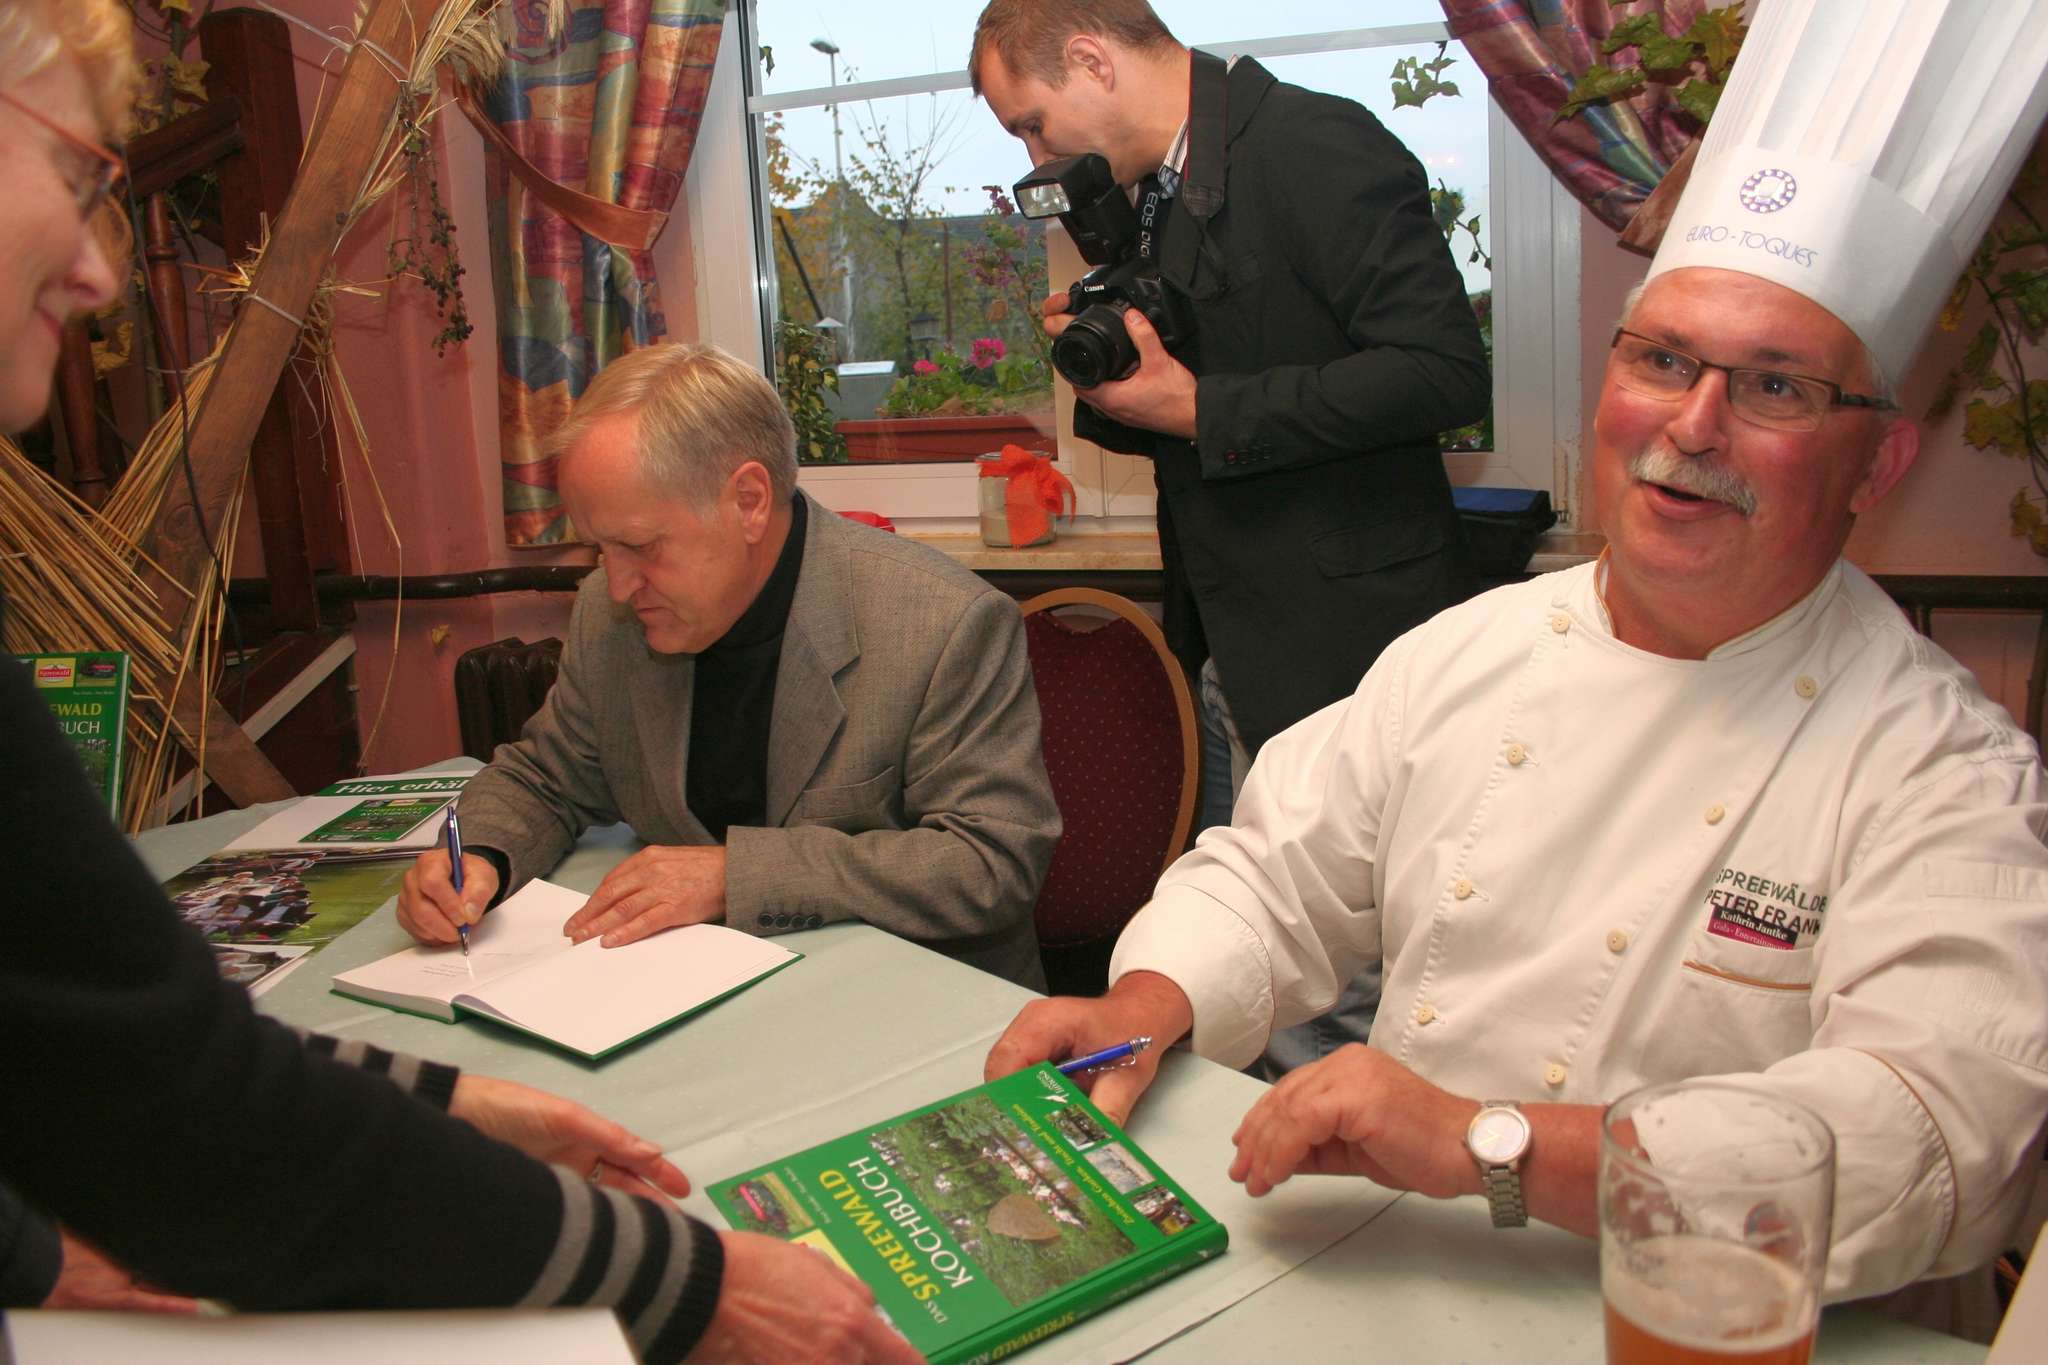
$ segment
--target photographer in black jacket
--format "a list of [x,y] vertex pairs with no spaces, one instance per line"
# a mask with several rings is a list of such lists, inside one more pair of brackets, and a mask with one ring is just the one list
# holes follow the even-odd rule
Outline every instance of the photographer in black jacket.
[[[1178,43],[1144,0],[990,0],[978,23],[968,69],[976,90],[1037,164],[1092,151],[1104,156],[1118,185],[1172,198],[1152,255],[1191,313],[1193,335],[1169,353],[1141,312],[1123,315],[1140,363],[1132,375],[1083,390],[1075,421],[1081,437],[1154,459],[1168,638],[1186,668],[1202,672],[1205,723],[1242,737],[1234,774],[1204,773],[1204,819],[1224,818],[1247,761],[1272,734],[1349,693],[1389,641],[1470,592],[1465,552],[1436,435],[1481,417],[1490,402],[1490,372],[1467,292],[1432,215],[1427,180],[1418,161],[1359,104],[1279,82],[1249,58],[1224,64]],[[1045,302],[1048,331],[1064,330],[1068,298],[1058,293]],[[1328,1049],[1317,1044],[1283,1060],[1298,1064]]]

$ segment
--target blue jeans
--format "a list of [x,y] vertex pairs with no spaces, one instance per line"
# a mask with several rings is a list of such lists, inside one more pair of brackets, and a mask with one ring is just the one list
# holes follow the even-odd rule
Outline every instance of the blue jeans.
[[[1377,963],[1350,981],[1331,1011],[1313,1021],[1274,1032],[1264,1055],[1247,1069],[1248,1073],[1271,1082],[1294,1068],[1319,1060],[1352,1041],[1364,1042],[1368,1036],[1381,996],[1381,967]],[[1198,686],[1201,721],[1201,789],[1196,832],[1231,823],[1234,806],[1250,765],[1224,694],[1213,658],[1201,667]]]

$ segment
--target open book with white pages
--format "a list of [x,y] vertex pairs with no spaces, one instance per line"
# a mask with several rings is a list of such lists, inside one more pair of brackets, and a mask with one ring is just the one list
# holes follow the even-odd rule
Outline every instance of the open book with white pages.
[[471,933],[468,956],[457,946],[416,946],[334,976],[335,993],[453,1023],[464,1011],[505,1024],[594,1060],[709,1006],[798,960],[801,956],[764,939],[715,924],[670,929],[621,948],[604,948],[596,937],[574,944],[562,933],[565,922],[587,902],[588,894],[536,879],[491,911]]

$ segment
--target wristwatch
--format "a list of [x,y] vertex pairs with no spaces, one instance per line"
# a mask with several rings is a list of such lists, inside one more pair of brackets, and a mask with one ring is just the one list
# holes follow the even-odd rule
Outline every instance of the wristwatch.
[[1532,1130],[1528,1120],[1514,1100],[1486,1100],[1467,1128],[1466,1145],[1481,1172],[1494,1227],[1522,1227],[1528,1222],[1519,1169],[1531,1146]]

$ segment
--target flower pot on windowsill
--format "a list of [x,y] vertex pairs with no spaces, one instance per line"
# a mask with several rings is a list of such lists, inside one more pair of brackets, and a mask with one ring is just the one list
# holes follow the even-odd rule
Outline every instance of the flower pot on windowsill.
[[1048,412],[1040,415],[1014,414],[934,416],[840,421],[835,428],[846,440],[850,463],[966,462],[1010,443],[1049,453],[1056,452],[1056,436],[1052,415]]

